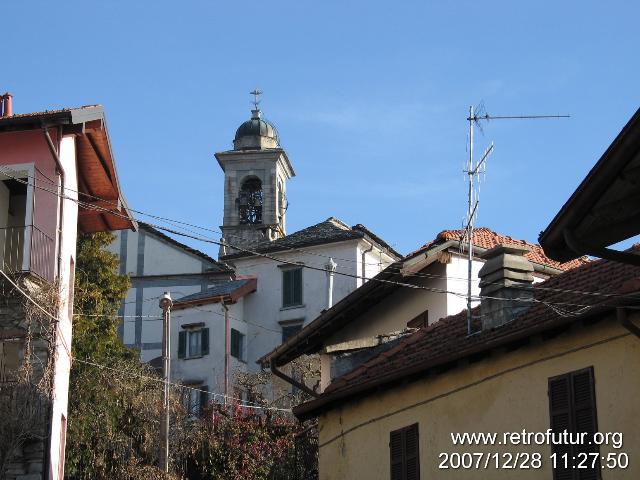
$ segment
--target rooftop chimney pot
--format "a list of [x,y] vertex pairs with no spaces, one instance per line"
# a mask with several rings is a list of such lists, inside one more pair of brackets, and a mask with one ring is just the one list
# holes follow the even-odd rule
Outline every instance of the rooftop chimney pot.
[[12,106],[12,94],[8,92],[6,92],[3,96],[3,107],[2,116],[4,117],[8,117],[13,115]]
[[487,260],[479,272],[480,284],[482,326],[483,330],[500,326],[511,321],[531,305],[530,301],[533,297],[532,289],[525,288],[533,285],[533,265],[525,256],[530,250],[527,246],[503,244],[485,252],[482,256]]

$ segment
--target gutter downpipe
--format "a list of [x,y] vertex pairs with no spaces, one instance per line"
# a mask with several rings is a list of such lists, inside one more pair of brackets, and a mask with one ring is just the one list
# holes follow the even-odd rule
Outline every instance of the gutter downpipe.
[[315,398],[319,398],[319,394],[302,383],[290,377],[283,372],[277,368],[273,360],[271,360],[270,365],[271,372],[278,377]]
[[619,251],[604,247],[597,247],[584,242],[576,237],[574,233],[568,229],[564,229],[563,234],[564,238],[567,245],[573,252],[579,255],[587,254],[611,261],[639,266],[640,266],[640,255],[632,253]]
[[[42,127],[44,136],[50,151],[54,159],[60,179],[60,185],[58,233],[57,263],[56,272],[58,278],[61,270],[62,250],[62,234],[64,215],[65,176],[58,152],[51,138],[47,128],[44,124]],[[51,405],[48,422],[48,432],[47,447],[44,452],[43,475],[47,478],[53,478],[53,472],[49,471],[51,466],[51,459],[50,461],[52,436],[53,404]],[[53,332],[53,336],[54,346],[57,342],[57,337],[58,325]],[[53,358],[49,360],[53,362],[54,372],[54,376],[51,380],[53,388],[55,373],[55,352]],[[61,134],[61,129],[58,130],[58,143],[60,142]],[[68,358],[71,364],[72,359]]]
[[230,325],[229,310],[223,299],[221,303],[224,310],[225,332],[225,345],[224,368],[224,392],[225,396],[224,403],[226,407],[229,395],[229,377],[230,355]]
[[372,251],[374,247],[372,243],[366,242],[369,244],[369,248],[367,250],[363,250],[361,253],[362,272],[361,276],[362,284],[366,283],[365,282],[366,274],[366,254]]

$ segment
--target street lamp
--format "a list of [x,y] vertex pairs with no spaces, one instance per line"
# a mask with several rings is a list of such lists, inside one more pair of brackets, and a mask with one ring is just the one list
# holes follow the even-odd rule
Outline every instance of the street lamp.
[[169,422],[170,418],[169,405],[170,365],[170,314],[173,303],[169,292],[165,292],[160,298],[159,305],[163,312],[163,378],[164,384],[163,397],[164,417],[161,423],[161,444],[160,467],[163,472],[168,473],[169,469]]

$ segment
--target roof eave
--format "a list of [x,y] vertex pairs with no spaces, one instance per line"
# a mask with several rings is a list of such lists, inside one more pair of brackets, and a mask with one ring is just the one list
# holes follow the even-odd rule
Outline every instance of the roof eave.
[[393,383],[424,372],[432,368],[463,359],[480,352],[497,348],[507,344],[533,336],[544,331],[564,326],[595,315],[600,315],[615,310],[615,306],[596,306],[581,315],[570,317],[559,316],[552,321],[537,325],[533,328],[526,329],[502,336],[497,338],[448,355],[418,363],[407,368],[394,371],[387,375],[377,377],[352,388],[322,395],[318,398],[294,407],[293,412],[298,419],[302,421],[315,417],[332,408],[338,403],[348,401],[355,396]]
[[[569,246],[565,237],[565,232],[573,232],[589,214],[596,203],[607,190],[623,168],[632,160],[637,153],[640,142],[640,109],[638,109],[560,210],[539,237],[539,241],[547,255],[552,259],[563,262],[576,258],[588,252],[576,252]],[[585,235],[591,244],[597,247],[606,247],[625,238],[612,237],[613,232],[596,232]],[[622,235],[629,235],[628,231]]]

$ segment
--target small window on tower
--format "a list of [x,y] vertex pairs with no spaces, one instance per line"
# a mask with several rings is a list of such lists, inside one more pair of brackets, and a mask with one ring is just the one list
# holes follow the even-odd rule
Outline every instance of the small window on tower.
[[237,199],[241,224],[262,224],[262,216],[263,194],[261,182],[257,177],[250,177],[243,182],[240,191],[238,199]]

